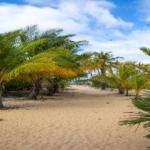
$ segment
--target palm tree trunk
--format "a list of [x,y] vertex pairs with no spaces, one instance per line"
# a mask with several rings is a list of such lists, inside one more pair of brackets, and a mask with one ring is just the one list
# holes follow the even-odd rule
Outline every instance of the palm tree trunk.
[[3,86],[4,85],[0,84],[0,108],[3,108],[4,107],[3,102],[2,93],[3,95]]
[[127,89],[126,92],[126,96],[129,96],[129,93]]
[[37,80],[32,82],[32,87],[31,92],[29,96],[30,99],[32,99],[36,100],[38,95],[39,95],[40,89],[41,88],[40,84],[40,80]]
[[50,96],[54,95],[54,91],[53,87],[49,87],[48,90],[48,94],[46,95]]
[[124,94],[125,90],[124,89],[121,85],[119,85],[118,90],[119,94]]
[[54,83],[54,88],[53,86],[54,90],[53,92],[55,93],[59,93],[59,85],[56,83]]
[[101,88],[102,90],[106,90],[107,85],[105,84],[107,83],[103,82],[101,84]]
[[138,97],[139,97],[140,91],[138,90],[135,91],[135,96]]
[[[101,88],[102,90],[106,90],[107,86],[108,85],[104,82],[101,83]],[[106,70],[105,69],[101,69],[101,75],[105,76],[106,74]]]

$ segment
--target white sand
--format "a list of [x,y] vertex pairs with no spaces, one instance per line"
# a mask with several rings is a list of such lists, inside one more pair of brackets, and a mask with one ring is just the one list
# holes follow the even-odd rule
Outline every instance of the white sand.
[[150,147],[150,141],[144,137],[148,132],[140,126],[136,132],[136,127],[119,126],[118,123],[121,118],[129,115],[123,112],[137,111],[131,103],[130,98],[117,95],[115,92],[97,90],[89,87],[81,86],[74,86],[68,90],[61,96],[56,96],[52,97],[45,101],[34,102],[32,101],[25,101],[21,102],[16,100],[6,101],[5,105],[6,104],[16,105],[22,108],[17,109],[0,110],[0,118],[4,120],[0,122],[0,150],[146,150],[149,145]]

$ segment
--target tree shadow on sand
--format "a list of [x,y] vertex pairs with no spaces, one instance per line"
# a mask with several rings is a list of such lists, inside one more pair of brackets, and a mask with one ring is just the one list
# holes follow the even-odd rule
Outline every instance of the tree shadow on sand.
[[23,103],[22,105],[22,101],[18,103],[15,104],[15,101],[14,104],[6,104],[3,106],[5,107],[0,109],[1,111],[10,110],[15,110],[22,109],[29,110],[34,107],[38,106],[42,104],[40,101],[37,101],[39,103],[36,103],[36,100],[34,103],[29,103],[27,102],[31,102],[27,100],[28,101],[23,101],[28,103]]

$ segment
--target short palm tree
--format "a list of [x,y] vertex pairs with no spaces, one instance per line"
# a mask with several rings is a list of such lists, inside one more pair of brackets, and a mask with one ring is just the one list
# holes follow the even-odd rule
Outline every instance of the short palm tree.
[[[95,68],[95,70],[97,70],[100,75],[105,76],[107,71],[111,72],[112,74],[112,68],[117,66],[118,62],[118,59],[121,57],[115,57],[111,54],[113,53],[107,52],[102,52],[98,53],[96,51],[93,55],[92,59],[92,63]],[[106,89],[106,84],[104,81],[101,85],[101,89],[104,90]]]
[[128,96],[128,92],[131,88],[132,90],[132,85],[130,80],[131,80],[132,75],[135,73],[135,69],[134,69],[133,65],[128,62],[126,63],[120,63],[117,68],[114,72],[113,74],[110,74],[104,77],[104,79],[105,77],[108,84],[110,83],[111,85],[112,83],[116,85],[117,88],[118,86],[118,90],[120,94],[124,94],[126,91],[126,96]]
[[150,80],[148,76],[144,74],[140,73],[136,73],[138,74],[133,75],[130,81],[132,88],[135,92],[135,96],[138,97],[139,96],[141,91],[144,89],[148,88],[150,85]]

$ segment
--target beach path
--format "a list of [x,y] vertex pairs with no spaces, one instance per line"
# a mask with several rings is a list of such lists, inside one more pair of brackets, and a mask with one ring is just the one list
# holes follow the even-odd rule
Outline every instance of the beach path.
[[139,128],[136,127],[120,126],[118,121],[130,115],[126,112],[138,111],[131,103],[130,97],[121,96],[116,93],[116,91],[103,91],[86,86],[71,86],[70,88],[66,89],[64,93],[60,95],[50,97],[45,100],[37,101],[37,102],[26,100],[20,101],[16,99],[6,100],[4,104],[9,105],[16,107],[16,109],[0,110],[0,150],[146,150],[149,145],[150,147],[150,141],[144,137],[148,132],[140,126]]

